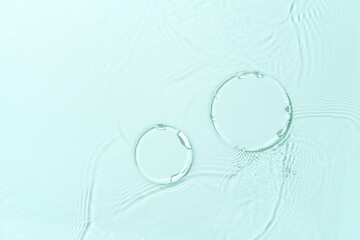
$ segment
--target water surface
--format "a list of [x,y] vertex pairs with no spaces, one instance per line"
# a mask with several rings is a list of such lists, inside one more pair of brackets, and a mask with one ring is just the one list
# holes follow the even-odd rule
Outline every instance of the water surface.
[[[360,86],[358,71],[360,60],[360,31],[356,26],[359,21],[360,1],[321,0],[307,1],[299,0],[267,1],[263,0],[217,1],[117,1],[113,0],[17,1],[1,0],[0,8],[0,240],[201,239],[358,239],[360,216],[360,174]],[[215,88],[240,71],[258,71],[275,78],[292,99],[293,120],[285,140],[264,152],[243,152],[224,143],[215,133],[209,117],[209,108]],[[176,183],[163,185],[149,181],[142,176],[135,163],[133,151],[136,139],[145,128],[159,123],[169,124],[182,131],[190,140],[194,156],[190,171]]]

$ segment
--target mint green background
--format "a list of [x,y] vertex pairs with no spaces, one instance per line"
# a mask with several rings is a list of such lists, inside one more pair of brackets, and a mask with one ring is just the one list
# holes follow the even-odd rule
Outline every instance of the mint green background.
[[[221,1],[139,1],[92,0],[88,1],[0,0],[0,240],[190,239],[358,239],[360,219],[360,162],[360,85],[358,73],[360,58],[359,1],[320,0],[272,1],[259,0]],[[244,70],[257,70],[273,76],[284,86],[293,103],[294,117],[287,141],[273,149],[263,153],[243,154],[224,145],[214,132],[209,119],[209,106],[213,92],[218,85],[235,73]],[[163,186],[147,182],[137,170],[133,158],[133,145],[139,133],[146,127],[158,123],[167,123],[180,129],[189,137],[194,150],[194,161],[189,173],[175,185]]]

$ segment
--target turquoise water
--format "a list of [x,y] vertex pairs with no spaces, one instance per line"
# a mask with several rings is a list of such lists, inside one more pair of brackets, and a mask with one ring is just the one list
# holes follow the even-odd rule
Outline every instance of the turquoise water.
[[[360,219],[360,162],[360,85],[358,74],[360,62],[360,31],[358,27],[360,6],[359,1],[319,0],[309,1],[299,0],[267,1],[263,0],[183,1],[80,1],[18,1],[0,0],[0,240],[202,239],[358,239]],[[261,73],[264,81],[268,78],[274,79],[287,93],[291,102],[291,108],[282,105],[280,100],[274,105],[263,95],[255,91],[247,97],[258,95],[257,108],[229,98],[221,102],[219,115],[212,116],[211,103],[218,87],[228,79],[243,71]],[[173,127],[170,135],[140,145],[145,157],[137,159],[134,150],[141,133],[157,123]],[[243,117],[258,116],[255,121],[241,118],[241,111],[233,120],[231,111],[245,108],[248,113]],[[277,116],[274,111],[285,114],[284,121],[269,123]],[[266,103],[275,110],[262,115],[267,109],[260,103]],[[256,133],[250,130],[254,126],[265,127]],[[249,130],[246,134],[237,133],[237,129]],[[290,119],[289,129],[283,123]],[[164,162],[170,156],[173,164]]]

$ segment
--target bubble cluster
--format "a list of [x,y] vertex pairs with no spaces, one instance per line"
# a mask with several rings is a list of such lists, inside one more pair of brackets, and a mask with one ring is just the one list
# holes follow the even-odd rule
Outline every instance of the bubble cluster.
[[[292,116],[292,107],[291,102],[287,94],[280,84],[272,78],[259,72],[246,72],[234,76],[228,79],[217,88],[211,100],[210,115],[211,122],[217,136],[228,145],[246,152],[259,152],[273,147],[280,142],[284,140],[291,124]],[[187,174],[191,166],[193,158],[193,150],[190,141],[182,131],[174,127],[164,124],[156,124],[143,131],[138,138],[135,145],[135,159],[137,167],[143,176],[149,180],[156,183],[172,183],[177,181]]]

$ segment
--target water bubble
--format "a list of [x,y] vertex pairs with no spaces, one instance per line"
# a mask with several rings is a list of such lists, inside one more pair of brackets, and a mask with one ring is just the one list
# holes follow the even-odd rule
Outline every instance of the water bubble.
[[186,175],[191,165],[193,157],[193,150],[190,141],[182,131],[171,126],[163,124],[157,124],[146,129],[138,138],[135,145],[135,161],[139,170],[144,177],[149,180],[156,183],[171,183],[177,181]]
[[[290,127],[292,116],[292,108],[290,100],[287,94],[278,82],[270,77],[258,72],[247,72],[229,79],[219,86],[211,102],[211,122],[217,134],[223,141],[232,146],[237,146],[245,151],[262,151],[271,148],[285,138]],[[216,122],[212,120],[216,118]]]

